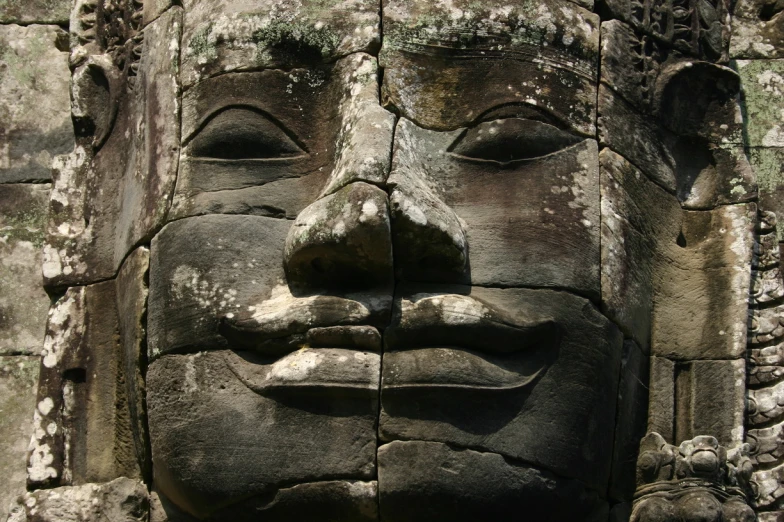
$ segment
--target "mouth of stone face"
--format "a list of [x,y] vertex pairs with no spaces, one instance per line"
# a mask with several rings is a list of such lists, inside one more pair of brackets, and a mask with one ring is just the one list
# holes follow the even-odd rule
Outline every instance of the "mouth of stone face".
[[[384,352],[382,365],[382,335],[379,328],[365,324],[341,324],[323,327],[324,321],[315,321],[319,326],[292,332],[290,327],[270,329],[262,316],[254,323],[241,319],[241,326],[224,321],[226,336],[236,348],[227,357],[227,364],[236,377],[250,389],[261,395],[320,393],[377,397],[379,389],[392,394],[423,390],[514,391],[530,386],[545,371],[558,348],[560,334],[555,322],[547,317],[532,316],[523,320],[513,321],[496,309],[469,296],[450,294],[417,294],[400,298],[394,315],[383,336]],[[324,311],[317,306],[306,314],[318,318]]]

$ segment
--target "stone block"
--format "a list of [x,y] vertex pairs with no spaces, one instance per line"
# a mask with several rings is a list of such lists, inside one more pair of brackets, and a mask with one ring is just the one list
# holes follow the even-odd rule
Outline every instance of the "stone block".
[[745,385],[746,379],[745,359],[734,360],[691,361],[676,365],[676,428],[675,439],[680,441],[689,440],[699,435],[709,435],[715,437],[721,445],[731,448],[737,447],[744,442],[744,431],[746,395]]
[[742,95],[742,101],[745,109],[744,122],[746,137],[746,145],[750,147],[784,147],[784,100],[784,59],[779,60],[738,60],[736,64],[738,73],[741,77]]
[[28,492],[19,499],[19,503],[12,512],[7,522],[146,522],[149,518],[149,495],[143,482],[126,478],[119,478],[107,483],[92,483],[69,487],[64,487]]
[[652,277],[656,267],[656,252],[660,245],[677,236],[681,208],[675,196],[665,191],[624,158],[609,149],[604,149],[600,154],[601,176],[602,233],[602,305],[605,313],[620,326],[626,336],[634,339],[647,354],[650,350],[651,318],[655,285]]
[[0,356],[0,476],[4,477],[0,485],[0,520],[4,520],[12,501],[25,492],[26,478],[26,457],[29,442],[33,432],[33,417],[40,362],[40,358],[35,356]]
[[498,454],[465,449],[456,449],[443,443],[416,441],[395,441],[381,446],[378,452],[380,517],[386,522],[420,522],[438,520],[465,522],[481,520],[508,520],[510,514],[523,514],[533,520],[578,520],[584,522],[607,522],[608,509],[604,501],[579,481],[558,476],[526,463],[506,459]]
[[1,184],[0,189],[0,283],[0,354],[39,354],[43,345],[46,317],[50,300],[43,288],[41,272],[43,259],[42,248],[46,227],[50,184]]
[[756,204],[739,204],[722,206],[710,211],[683,211],[678,235],[660,243],[654,276],[655,293],[652,332],[652,354],[676,360],[717,359],[731,359],[744,356],[746,349],[748,304],[750,283],[750,267],[754,242],[754,227],[756,219]]
[[[74,134],[70,111],[68,53],[68,34],[57,26],[32,25],[23,27],[18,25],[0,25],[0,184],[27,181],[45,181],[51,179],[52,161],[56,155],[70,152],[74,143]],[[19,2],[27,12],[28,3]],[[1,12],[6,2],[1,2],[0,7]]]
[[[487,122],[468,130],[460,129],[441,132],[423,128],[402,117],[396,129],[393,162],[389,180],[393,210],[392,232],[396,242],[395,264],[402,279],[410,281],[439,281],[501,287],[556,287],[597,298],[600,294],[600,204],[598,148],[595,140],[581,138],[546,124],[528,123],[509,118],[496,123]],[[499,134],[510,140],[513,135],[533,136],[530,156],[518,160],[484,156],[482,133]],[[464,269],[445,274],[442,267],[453,268],[457,263],[444,257],[443,252],[464,251],[466,242],[469,246]],[[428,262],[433,264],[433,269],[427,273]]]
[[72,2],[69,0],[0,0],[0,24],[54,24],[62,26],[68,25]]

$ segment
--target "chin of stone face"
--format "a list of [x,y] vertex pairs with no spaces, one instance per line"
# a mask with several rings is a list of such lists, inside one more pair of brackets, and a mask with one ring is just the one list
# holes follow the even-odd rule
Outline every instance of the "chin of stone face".
[[[782,290],[776,222],[782,108],[777,4],[603,0],[437,1],[77,0],[71,14],[69,47],[60,28],[42,29],[39,2],[24,16],[0,3],[0,32],[0,59],[13,75],[0,77],[0,93],[21,100],[0,111],[12,124],[0,125],[0,183],[0,215],[10,274],[19,274],[25,241],[42,248],[40,273],[52,304],[46,322],[24,493],[9,521],[361,521],[744,522],[778,520],[782,498]],[[43,84],[15,63],[35,55],[70,68],[71,119],[43,124],[34,100]],[[47,219],[20,215],[21,197],[50,200]],[[24,330],[44,321],[15,319],[29,306],[0,299],[2,311]],[[51,184],[40,194],[17,184],[37,181],[54,154]],[[12,342],[36,343],[0,324],[4,360]],[[37,47],[42,41],[66,49],[46,54]]]

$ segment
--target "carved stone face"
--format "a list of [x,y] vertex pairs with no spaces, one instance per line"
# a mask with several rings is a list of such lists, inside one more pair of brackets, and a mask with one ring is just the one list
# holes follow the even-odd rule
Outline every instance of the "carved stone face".
[[[609,308],[619,317],[638,304],[649,317],[649,303],[608,304],[615,278],[602,245],[603,191],[596,123],[599,61],[599,16],[564,0],[481,6],[476,13],[450,5],[391,1],[384,4],[382,40],[376,5],[355,1],[311,11],[297,3],[249,7],[246,2],[207,0],[184,4],[182,23],[182,139],[177,184],[167,226],[152,240],[148,326],[151,352],[147,389],[155,487],[173,509],[216,520],[295,520],[315,514],[329,520],[415,520],[497,520],[511,512],[524,511],[533,519],[590,520],[605,518],[617,423],[630,422],[616,406],[625,335],[606,315]],[[625,257],[623,277],[633,278],[636,263],[651,252],[641,248]]]

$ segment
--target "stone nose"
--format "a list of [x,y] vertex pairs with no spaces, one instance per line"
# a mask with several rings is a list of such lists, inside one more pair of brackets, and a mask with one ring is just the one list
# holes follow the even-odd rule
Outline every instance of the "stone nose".
[[289,284],[293,292],[306,293],[326,291],[339,291],[343,292],[377,290],[390,292],[393,281],[393,257],[388,194],[381,189],[366,182],[354,182],[316,201],[299,214],[289,232],[284,249],[284,266]]

